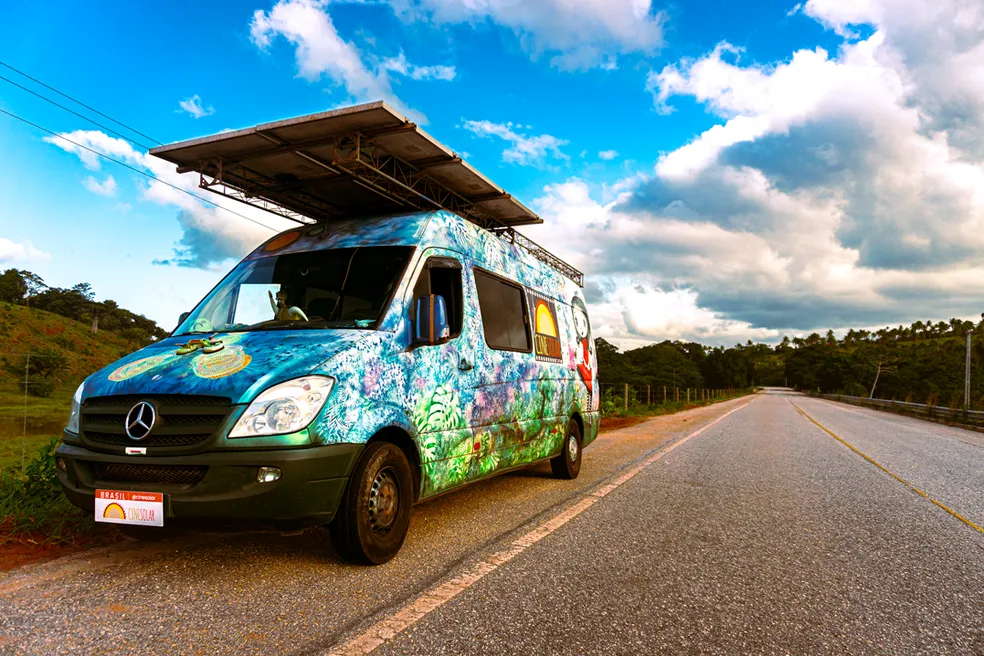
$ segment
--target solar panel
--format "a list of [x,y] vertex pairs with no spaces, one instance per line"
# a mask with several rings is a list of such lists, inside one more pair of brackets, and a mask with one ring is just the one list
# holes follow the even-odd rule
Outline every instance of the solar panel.
[[513,230],[517,226],[543,223],[539,217],[409,120],[381,101],[279,121],[154,148],[149,153],[177,165],[178,172],[199,172],[200,187],[302,223],[328,221],[337,218],[421,210],[447,209],[519,245],[582,285],[582,273]]

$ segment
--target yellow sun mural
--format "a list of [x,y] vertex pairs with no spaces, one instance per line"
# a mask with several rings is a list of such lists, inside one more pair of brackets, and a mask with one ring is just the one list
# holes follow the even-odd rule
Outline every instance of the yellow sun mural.
[[537,303],[536,318],[536,331],[537,333],[553,337],[558,337],[558,332],[553,317],[546,303],[541,301]]
[[536,360],[556,363],[561,361],[561,342],[556,317],[556,307],[553,301],[528,290],[533,303],[534,333],[534,348]]
[[117,503],[111,503],[105,507],[103,514],[103,518],[122,519],[126,519],[126,514],[122,506]]

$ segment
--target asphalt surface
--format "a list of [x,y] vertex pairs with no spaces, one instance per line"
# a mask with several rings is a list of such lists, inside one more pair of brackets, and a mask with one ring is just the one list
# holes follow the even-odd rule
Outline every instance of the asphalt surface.
[[[578,480],[554,481],[543,466],[499,477],[418,506],[404,551],[386,567],[366,568],[341,564],[318,533],[288,538],[274,535],[192,536],[151,546],[133,544],[25,568],[0,577],[0,653],[66,654],[298,654],[353,653],[404,654],[658,653],[783,654],[860,653],[907,654],[984,654],[984,535],[966,522],[984,525],[984,441],[981,434],[792,395],[768,394],[683,413],[607,434],[586,451]],[[895,475],[878,468],[798,413],[793,404]]]

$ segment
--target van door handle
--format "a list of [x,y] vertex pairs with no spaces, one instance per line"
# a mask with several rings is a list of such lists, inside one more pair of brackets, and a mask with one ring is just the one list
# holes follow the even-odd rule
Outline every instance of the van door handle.
[[458,367],[460,371],[469,371],[474,369],[474,365],[469,362],[466,358],[461,358]]

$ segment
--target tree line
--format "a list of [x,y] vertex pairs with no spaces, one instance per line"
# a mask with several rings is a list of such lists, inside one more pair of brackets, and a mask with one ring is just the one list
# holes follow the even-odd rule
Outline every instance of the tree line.
[[104,330],[119,334],[123,338],[130,342],[142,345],[166,337],[168,333],[152,320],[121,307],[113,300],[96,301],[90,283],[80,283],[70,288],[60,288],[47,285],[41,277],[29,271],[10,268],[0,274],[0,301],[36,308],[92,325],[93,332]]
[[621,352],[616,346],[601,338],[595,339],[599,361],[599,379],[603,386],[661,387],[698,388],[742,388],[754,386],[789,386],[800,390],[912,401],[957,407],[962,404],[964,391],[965,341],[968,330],[973,333],[971,389],[971,407],[984,409],[984,313],[979,323],[954,318],[949,321],[917,321],[909,326],[887,327],[875,331],[851,329],[839,339],[831,329],[824,335],[813,333],[806,337],[785,337],[775,346],[750,342],[729,347],[710,347],[695,342],[667,341]]

